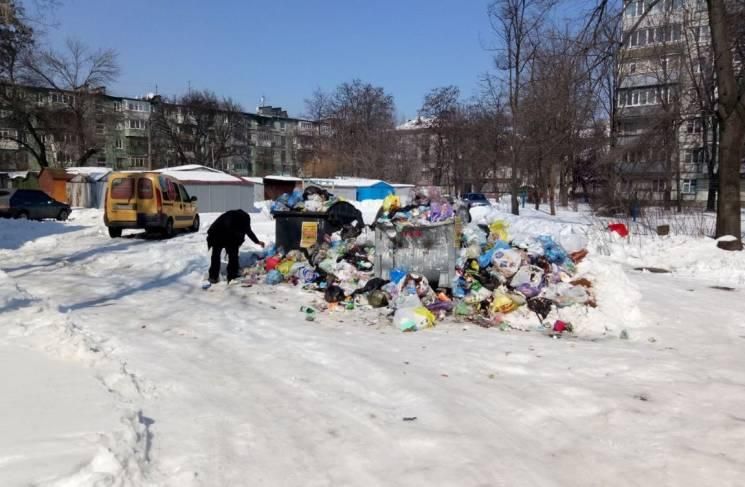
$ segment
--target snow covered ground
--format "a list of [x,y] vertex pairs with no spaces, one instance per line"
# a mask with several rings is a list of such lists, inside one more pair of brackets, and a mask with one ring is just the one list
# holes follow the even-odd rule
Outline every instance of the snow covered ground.
[[[514,233],[587,233],[592,253],[584,270],[596,279],[599,307],[580,319],[584,326],[576,338],[553,340],[537,332],[504,332],[445,321],[431,330],[403,334],[372,313],[343,312],[306,322],[298,308],[316,297],[289,286],[200,290],[209,261],[203,232],[216,215],[203,215],[203,231],[164,241],[139,237],[109,240],[98,210],[79,210],[65,223],[0,220],[0,461],[0,485],[82,486],[373,485],[513,486],[741,485],[745,474],[745,360],[745,256],[716,250],[713,240],[678,236],[637,238],[627,242],[609,237],[582,213],[562,212],[557,218],[529,210],[520,219],[505,215]],[[253,216],[257,235],[267,241],[273,238],[273,223],[261,212]],[[644,265],[671,269],[667,275],[633,270]],[[630,340],[617,338],[626,329]]]

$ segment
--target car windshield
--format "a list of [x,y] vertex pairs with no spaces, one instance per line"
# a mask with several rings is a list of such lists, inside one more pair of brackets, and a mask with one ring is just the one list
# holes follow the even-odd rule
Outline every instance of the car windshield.
[[472,193],[467,195],[467,199],[475,201],[486,201],[486,197],[482,194],[478,193]]

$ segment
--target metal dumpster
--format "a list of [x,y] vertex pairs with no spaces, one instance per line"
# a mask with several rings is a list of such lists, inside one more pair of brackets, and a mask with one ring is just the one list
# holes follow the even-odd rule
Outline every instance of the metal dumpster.
[[389,279],[390,271],[395,268],[400,268],[407,271],[424,275],[433,287],[451,287],[455,276],[456,255],[458,246],[458,222],[447,222],[424,226],[407,226],[398,233],[392,225],[377,225],[375,232],[375,255],[374,268],[376,277]]
[[317,242],[322,242],[329,229],[327,223],[327,215],[323,212],[278,211],[272,213],[275,220],[275,242],[277,247],[287,251],[310,247]]

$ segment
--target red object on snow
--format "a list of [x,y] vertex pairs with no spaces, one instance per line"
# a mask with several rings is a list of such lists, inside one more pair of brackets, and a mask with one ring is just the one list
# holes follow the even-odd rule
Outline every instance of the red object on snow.
[[553,330],[554,332],[558,332],[560,333],[566,331],[568,328],[566,323],[560,320],[558,320],[554,323]]
[[265,264],[265,269],[267,272],[275,269],[280,262],[280,259],[276,257],[271,257],[266,259]]
[[626,225],[621,223],[613,223],[615,224],[610,224],[609,223],[608,228],[611,232],[615,232],[618,234],[622,237],[626,237],[629,233],[628,229]]

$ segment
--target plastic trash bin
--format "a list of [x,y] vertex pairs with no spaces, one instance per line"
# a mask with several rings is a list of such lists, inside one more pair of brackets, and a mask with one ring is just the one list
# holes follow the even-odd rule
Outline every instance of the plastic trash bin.
[[320,212],[308,212],[284,211],[282,212],[273,212],[272,214],[275,220],[275,242],[277,247],[287,251],[310,247],[318,242],[322,242],[328,230],[327,219],[326,213]]
[[377,225],[375,232],[375,253],[374,270],[376,277],[390,279],[390,271],[395,268],[400,268],[413,273],[417,273],[425,276],[432,286],[451,288],[455,275],[456,253],[458,244],[457,235],[457,224],[453,221],[425,226],[406,226],[398,233],[392,225]]

